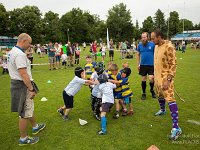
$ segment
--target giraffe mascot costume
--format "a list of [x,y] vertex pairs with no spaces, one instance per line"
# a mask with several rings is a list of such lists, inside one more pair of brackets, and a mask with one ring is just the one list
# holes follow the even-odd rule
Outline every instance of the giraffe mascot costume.
[[158,30],[151,33],[151,37],[152,41],[156,44],[154,55],[154,81],[156,92],[158,96],[158,101],[160,105],[160,110],[154,115],[157,116],[166,114],[165,103],[166,102],[168,102],[168,104],[171,114],[173,125],[173,129],[172,127],[170,139],[175,140],[177,139],[182,132],[182,131],[178,124],[178,109],[175,98],[174,93],[174,79],[176,72],[176,51],[174,47],[170,41],[168,41],[164,40],[163,35],[159,30]]

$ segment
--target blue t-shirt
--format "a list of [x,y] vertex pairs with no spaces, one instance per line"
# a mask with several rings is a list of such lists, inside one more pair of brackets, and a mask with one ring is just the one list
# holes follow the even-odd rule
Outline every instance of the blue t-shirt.
[[141,42],[138,46],[138,51],[140,54],[140,65],[145,65],[154,66],[154,52],[155,44],[152,42],[148,42],[146,46],[144,46]]
[[55,56],[55,52],[49,50],[54,49],[54,47],[53,46],[49,46],[48,49],[48,56],[50,57],[54,57]]

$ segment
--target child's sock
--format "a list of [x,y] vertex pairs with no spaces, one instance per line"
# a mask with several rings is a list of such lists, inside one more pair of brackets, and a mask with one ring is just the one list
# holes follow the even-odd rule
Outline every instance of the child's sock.
[[38,128],[38,123],[34,128],[33,126],[33,130],[39,129]]
[[168,103],[171,114],[173,124],[173,128],[178,128],[176,129],[180,128],[178,126],[178,108],[176,102],[171,102],[169,103]]
[[20,136],[20,141],[24,142],[28,137],[27,135],[25,138],[21,138]]
[[106,132],[106,123],[107,121],[105,116],[101,117],[101,122],[102,132]]
[[127,108],[124,108],[123,111],[126,112],[127,112]]

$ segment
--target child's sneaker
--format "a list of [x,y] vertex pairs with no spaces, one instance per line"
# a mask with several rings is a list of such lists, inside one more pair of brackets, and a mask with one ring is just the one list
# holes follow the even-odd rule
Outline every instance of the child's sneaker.
[[100,115],[94,114],[94,117],[99,121],[102,119],[98,116]]
[[170,139],[173,140],[179,139],[177,138],[181,135],[182,131],[180,127],[178,129],[176,128],[172,128],[171,133]]
[[155,116],[164,115],[166,114],[166,110],[162,111],[164,110],[159,110],[158,112],[154,114]]
[[98,135],[105,135],[107,133],[101,130],[99,132],[98,130]]
[[123,116],[127,116],[127,110],[123,110],[122,115]]
[[62,117],[64,114],[64,112],[62,108],[60,108],[57,110],[58,114],[59,112]]
[[36,129],[32,129],[32,134],[35,135],[45,128],[46,124],[42,123],[40,124],[38,124],[38,128]]
[[128,112],[128,115],[131,116],[134,114],[133,110],[132,110]]
[[23,141],[19,139],[19,146],[22,146],[30,144],[33,145],[31,144],[35,144],[39,141],[39,137],[31,137],[29,135],[25,141]]
[[64,115],[61,117],[65,120],[63,121],[68,121],[69,119],[69,117]]
[[119,118],[119,114],[120,113],[116,112],[115,113],[113,116],[114,119],[118,119]]

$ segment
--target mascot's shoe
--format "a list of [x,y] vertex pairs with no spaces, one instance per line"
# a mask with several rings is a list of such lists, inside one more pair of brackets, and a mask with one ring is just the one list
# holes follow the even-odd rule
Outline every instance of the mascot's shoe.
[[38,124],[38,128],[36,129],[32,129],[32,134],[35,135],[45,128],[46,124],[42,123],[40,124]]
[[19,139],[19,146],[30,145],[35,144],[39,141],[39,137],[31,137],[29,135],[25,141],[23,141]]
[[106,131],[104,131],[100,130],[99,132],[98,130],[98,135],[106,135]]
[[171,133],[170,139],[173,140],[179,139],[177,138],[181,135],[182,131],[180,127],[178,129],[176,128],[172,128]]
[[164,115],[166,114],[166,110],[162,111],[164,110],[159,110],[158,112],[153,115],[157,116]]

